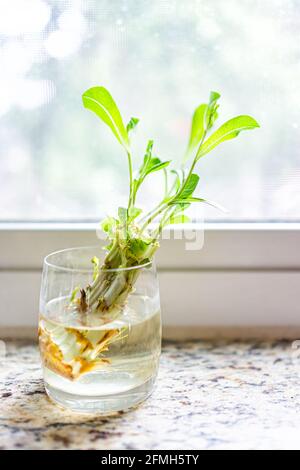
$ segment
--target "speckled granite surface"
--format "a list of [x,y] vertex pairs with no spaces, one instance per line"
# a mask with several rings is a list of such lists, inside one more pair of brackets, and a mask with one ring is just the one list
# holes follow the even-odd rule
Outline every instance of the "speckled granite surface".
[[290,342],[265,343],[219,342],[167,342],[164,347],[156,390],[147,402],[132,411],[109,418],[99,418],[70,414],[52,404],[44,393],[37,349],[34,344],[24,341],[7,342],[7,356],[0,359],[0,448],[5,449],[218,449],[300,449],[300,358],[293,353]]

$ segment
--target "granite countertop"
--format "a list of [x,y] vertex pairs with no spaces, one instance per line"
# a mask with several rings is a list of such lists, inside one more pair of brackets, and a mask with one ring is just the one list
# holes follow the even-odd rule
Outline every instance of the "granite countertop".
[[292,349],[290,342],[263,343],[245,342],[168,342],[164,344],[159,376],[156,388],[151,397],[142,405],[131,411],[104,418],[73,414],[65,411],[50,402],[44,392],[37,346],[29,341],[7,341],[7,355],[0,358],[0,449],[205,449],[300,449],[300,424],[298,420],[300,405],[299,380],[300,360]]

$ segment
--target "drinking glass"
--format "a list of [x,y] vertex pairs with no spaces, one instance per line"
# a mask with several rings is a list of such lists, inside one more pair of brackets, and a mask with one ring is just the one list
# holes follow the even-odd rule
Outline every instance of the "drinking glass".
[[48,396],[56,403],[77,412],[109,414],[116,411],[125,410],[145,400],[152,391],[158,370],[161,347],[161,322],[159,289],[156,271],[154,262],[128,268],[101,270],[100,274],[109,279],[119,280],[123,278],[135,280],[129,294],[117,308],[103,312],[97,312],[87,309],[82,312],[74,300],[79,291],[93,282],[94,270],[90,259],[102,252],[100,247],[84,247],[67,249],[50,254],[44,259],[40,299],[39,340],[45,386]]

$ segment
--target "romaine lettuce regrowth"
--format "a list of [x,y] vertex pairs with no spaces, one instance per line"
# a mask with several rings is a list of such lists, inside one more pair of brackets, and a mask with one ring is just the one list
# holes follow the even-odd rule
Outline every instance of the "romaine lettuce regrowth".
[[[139,274],[139,269],[113,271],[114,269],[141,266],[152,260],[159,245],[159,238],[163,228],[171,224],[182,223],[190,221],[185,212],[192,203],[204,203],[218,206],[203,198],[194,195],[199,183],[199,177],[196,171],[197,162],[221,143],[237,137],[241,131],[257,128],[259,124],[251,116],[241,115],[230,119],[213,132],[212,129],[218,116],[220,93],[211,92],[208,102],[197,107],[193,115],[190,135],[182,166],[179,170],[170,169],[171,161],[161,161],[153,151],[153,141],[149,140],[139,170],[133,172],[131,141],[131,132],[138,124],[138,118],[131,118],[126,127],[114,99],[104,87],[94,87],[87,90],[82,96],[84,107],[92,111],[110,128],[123,150],[128,161],[129,181],[128,207],[119,207],[117,215],[106,218],[102,223],[102,228],[108,237],[107,253],[102,266],[96,255],[91,261],[94,267],[94,276],[92,284],[72,294],[72,302],[77,302],[80,311],[112,312],[115,308],[118,312],[134,288],[135,282]],[[137,198],[145,179],[151,177],[151,173],[163,171],[165,180],[165,193],[159,204],[145,215],[138,205]]]

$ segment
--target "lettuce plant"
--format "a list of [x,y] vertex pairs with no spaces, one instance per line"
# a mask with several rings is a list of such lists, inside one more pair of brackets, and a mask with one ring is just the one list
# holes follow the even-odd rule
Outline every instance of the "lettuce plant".
[[[114,271],[114,269],[141,266],[152,260],[159,245],[159,238],[163,228],[171,224],[188,222],[189,220],[185,212],[189,205],[203,203],[218,206],[210,201],[194,195],[200,179],[196,171],[197,162],[220,144],[238,136],[240,132],[260,127],[254,118],[246,115],[240,115],[229,120],[213,132],[213,128],[218,117],[220,93],[210,92],[208,103],[198,106],[193,115],[189,141],[180,170],[170,169],[171,161],[161,161],[153,151],[153,141],[149,140],[146,147],[145,154],[137,171],[133,171],[131,143],[132,130],[138,125],[139,119],[133,118],[125,125],[118,107],[109,92],[103,87],[94,87],[87,90],[82,97],[84,107],[95,113],[110,129],[121,146],[128,161],[129,179],[129,191],[127,207],[119,207],[117,215],[106,218],[102,223],[102,228],[107,236],[106,255],[102,266],[97,256],[92,259],[94,267],[94,278],[92,284],[80,290],[80,296],[77,300],[75,291],[72,301],[76,301],[82,311],[110,312],[114,309],[120,309],[133,289],[139,273],[139,269]],[[152,173],[163,171],[165,179],[165,191],[162,200],[146,214],[137,205],[138,195],[145,180],[151,177]]]

